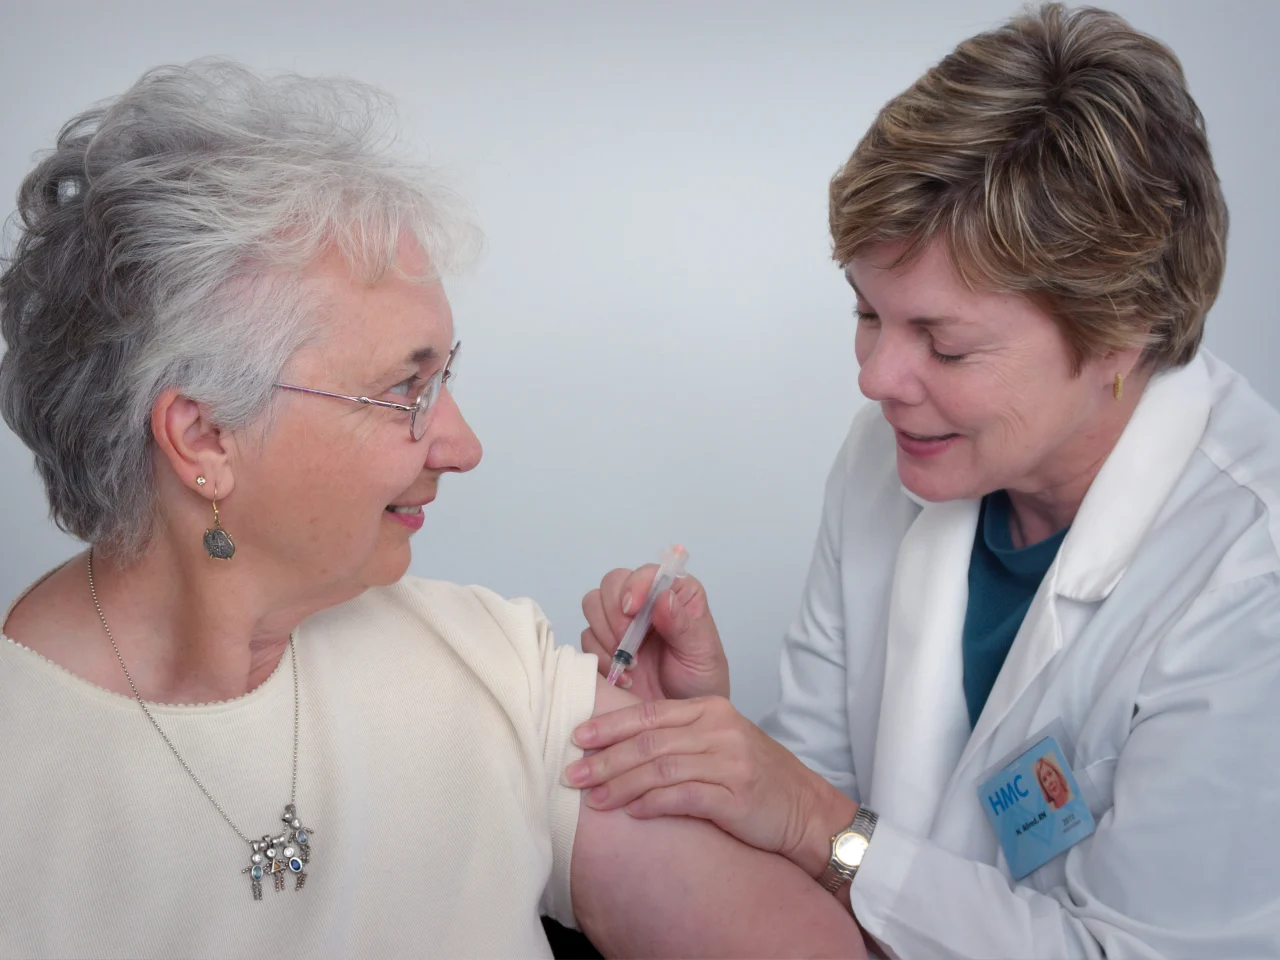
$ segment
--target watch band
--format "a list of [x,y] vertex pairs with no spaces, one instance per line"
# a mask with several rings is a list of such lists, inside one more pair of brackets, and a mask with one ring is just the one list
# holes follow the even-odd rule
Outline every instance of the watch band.
[[836,894],[845,883],[852,882],[859,866],[850,867],[839,860],[835,854],[835,842],[843,833],[852,832],[861,835],[869,846],[878,818],[877,813],[860,804],[851,824],[831,838],[832,853],[826,868],[817,881],[831,893]]
[[818,881],[823,888],[834,895],[839,893],[840,889],[844,884],[852,882],[853,876],[829,863]]

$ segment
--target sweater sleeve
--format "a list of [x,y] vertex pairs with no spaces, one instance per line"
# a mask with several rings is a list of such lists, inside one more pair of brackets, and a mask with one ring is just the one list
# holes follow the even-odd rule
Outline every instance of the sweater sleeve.
[[536,603],[528,599],[507,600],[482,588],[472,587],[473,592],[493,616],[523,668],[525,680],[522,699],[527,696],[527,715],[524,702],[507,706],[509,711],[521,713],[512,719],[530,726],[529,750],[536,755],[529,759],[541,770],[551,839],[552,865],[540,910],[565,926],[575,926],[570,889],[570,870],[580,802],[580,791],[565,784],[561,776],[565,767],[583,755],[571,739],[573,729],[591,716],[595,702],[596,660],[575,647],[558,644],[547,619]]

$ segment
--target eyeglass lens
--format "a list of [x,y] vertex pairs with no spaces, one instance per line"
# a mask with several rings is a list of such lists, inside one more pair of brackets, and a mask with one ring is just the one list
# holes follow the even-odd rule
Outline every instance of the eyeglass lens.
[[447,376],[449,389],[452,389],[456,382],[458,357],[460,350],[460,343],[454,349],[445,367],[432,376],[419,396],[411,417],[411,432],[414,440],[418,441],[424,436],[429,422],[431,413]]

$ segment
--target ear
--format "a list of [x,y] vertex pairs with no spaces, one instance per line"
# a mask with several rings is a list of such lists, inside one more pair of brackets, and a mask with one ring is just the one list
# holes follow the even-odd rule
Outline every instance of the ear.
[[1096,358],[1096,371],[1105,388],[1110,389],[1116,375],[1121,375],[1126,382],[1142,372],[1145,349],[1143,346],[1135,346],[1126,349],[1110,351]]
[[[153,405],[151,413],[151,430],[157,446],[183,485],[209,498],[225,499],[234,487],[234,473],[231,464],[234,442],[222,429],[208,419],[208,410],[171,387],[160,394]],[[197,476],[206,478],[207,486],[197,485]]]
[[1113,362],[1116,366],[1116,371],[1128,377],[1137,373],[1141,365],[1146,350],[1145,346],[1135,346],[1124,350],[1115,352],[1113,356]]

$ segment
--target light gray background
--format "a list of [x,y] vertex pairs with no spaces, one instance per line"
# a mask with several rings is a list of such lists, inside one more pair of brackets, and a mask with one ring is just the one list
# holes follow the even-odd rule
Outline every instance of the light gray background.
[[[711,596],[733,667],[734,700],[756,718],[776,699],[776,653],[804,581],[826,471],[857,404],[849,292],[829,258],[825,186],[881,105],[962,38],[996,23],[1016,9],[1008,0],[897,3],[587,2],[216,2],[22,3],[0,0],[0,182],[6,211],[35,151],[49,146],[61,122],[96,99],[119,92],[149,66],[220,53],[261,69],[348,74],[385,88],[400,101],[410,140],[452,172],[479,212],[490,243],[484,260],[451,289],[466,358],[458,399],[487,448],[474,474],[448,478],[417,542],[413,571],[537,598],[567,642],[581,630],[580,596],[612,566],[646,563],[669,541],[683,541]],[[1277,403],[1280,338],[1272,315],[1273,225],[1280,215],[1276,178],[1279,4],[1267,1],[1125,2],[1112,5],[1179,52],[1207,121],[1233,218],[1227,283],[1209,324],[1208,343]],[[79,548],[52,526],[27,451],[0,425],[0,603]]]

